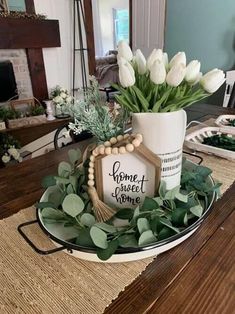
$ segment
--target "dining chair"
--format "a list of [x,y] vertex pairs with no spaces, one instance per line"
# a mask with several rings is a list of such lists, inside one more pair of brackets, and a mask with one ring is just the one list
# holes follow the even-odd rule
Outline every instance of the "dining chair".
[[231,108],[235,108],[235,82],[234,82],[231,93],[229,98],[228,105],[227,107]]
[[235,80],[235,70],[231,70],[233,71],[227,71],[226,74],[226,85],[224,97],[223,103],[223,107],[228,107],[228,104],[230,100],[230,98],[234,84]]
[[77,135],[74,134],[72,130],[70,130],[68,122],[58,128],[55,133],[54,138],[54,146],[55,150],[57,150],[64,147],[84,140],[93,137],[91,136],[93,135],[86,131],[84,131]]

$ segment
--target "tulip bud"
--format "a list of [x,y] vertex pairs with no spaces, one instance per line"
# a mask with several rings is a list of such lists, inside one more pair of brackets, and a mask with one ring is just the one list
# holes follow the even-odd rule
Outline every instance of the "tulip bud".
[[146,73],[146,60],[143,54],[140,49],[137,49],[136,53],[134,58],[137,65],[138,73],[143,75],[144,74]]
[[185,76],[186,70],[186,68],[184,64],[177,64],[173,66],[167,74],[166,79],[167,84],[173,87],[176,87],[180,85],[180,84],[183,80]]
[[170,60],[169,67],[171,68],[175,65],[180,64],[184,64],[182,65],[186,66],[186,57],[185,52],[179,52]]
[[164,63],[162,62],[164,61],[156,60],[153,64],[150,70],[150,78],[153,83],[157,84],[161,84],[165,82],[166,76],[166,69]]
[[121,57],[128,61],[131,61],[133,58],[133,54],[131,49],[129,45],[123,40],[121,41],[119,41],[118,46],[118,57]]
[[201,78],[200,83],[204,90],[211,94],[215,92],[225,81],[225,75],[223,71],[216,68],[208,72]]
[[124,88],[132,86],[135,84],[135,75],[134,70],[130,64],[131,63],[128,62],[124,63],[120,63],[119,66],[119,77],[120,83]]
[[200,81],[202,77],[202,72],[199,72],[194,82],[189,85],[192,85],[193,86],[200,82]]
[[199,61],[197,60],[193,60],[187,65],[186,70],[185,80],[190,84],[194,84],[194,83],[197,79],[200,72],[200,67],[201,65]]
[[165,51],[163,54],[163,62],[165,66],[166,69],[168,69],[168,64],[169,66],[168,62],[169,64],[168,59],[168,55]]
[[161,49],[154,49],[150,55],[147,60],[147,68],[150,70],[153,64],[156,60],[158,60],[162,61],[163,59],[163,53]]

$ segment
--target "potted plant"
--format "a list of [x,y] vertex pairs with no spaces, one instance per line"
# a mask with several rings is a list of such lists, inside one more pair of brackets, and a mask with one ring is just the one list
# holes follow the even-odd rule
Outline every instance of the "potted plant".
[[168,55],[160,49],[154,49],[147,60],[139,49],[133,54],[129,46],[122,40],[118,46],[118,53],[119,75],[120,85],[112,85],[120,91],[121,95],[116,96],[116,100],[132,114],[132,127],[134,133],[142,133],[145,145],[162,159],[162,178],[166,183],[168,189],[178,186],[180,182],[182,154],[182,150],[186,127],[187,120],[186,113],[183,109],[191,104],[211,95],[225,82],[225,74],[220,69],[215,69],[203,75],[200,71],[200,62],[194,59],[186,66],[186,56],[184,52],[178,52],[168,63]]
[[23,113],[18,110],[14,108],[10,108],[6,109],[5,118],[6,119],[8,128],[14,128],[23,127],[29,125],[34,125],[44,123],[46,122],[45,110],[44,109],[41,105],[37,105],[33,106],[31,105],[27,111]]
[[55,104],[56,118],[60,119],[61,118],[67,118],[70,116],[69,113],[69,108],[73,101],[73,97],[70,95],[69,94],[68,90],[59,86],[56,86],[51,92],[51,97],[54,104]]

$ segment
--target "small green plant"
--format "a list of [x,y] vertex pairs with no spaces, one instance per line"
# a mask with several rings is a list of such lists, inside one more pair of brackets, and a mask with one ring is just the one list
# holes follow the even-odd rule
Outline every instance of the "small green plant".
[[225,134],[217,135],[219,134],[204,138],[203,143],[204,144],[211,146],[217,147],[219,148],[228,150],[233,151],[235,152],[235,139]]
[[38,105],[36,106],[31,106],[29,112],[29,116],[36,116],[43,115],[45,112],[45,110],[42,106]]
[[74,123],[70,123],[69,126],[73,131],[76,135],[86,130],[93,134],[100,141],[105,141],[120,134],[123,134],[125,125],[127,120],[127,114],[126,110],[121,110],[120,105],[115,105],[111,108],[101,96],[98,84],[96,80],[92,78],[90,87],[86,92],[84,100],[76,101],[73,106],[71,106],[70,112],[75,121]]

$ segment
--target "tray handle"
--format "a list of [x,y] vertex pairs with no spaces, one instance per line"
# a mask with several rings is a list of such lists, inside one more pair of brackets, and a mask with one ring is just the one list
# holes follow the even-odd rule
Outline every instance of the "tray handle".
[[194,157],[199,159],[198,164],[199,165],[203,162],[203,158],[200,156],[196,154],[184,151],[183,152],[183,153]]
[[60,246],[60,247],[49,250],[42,250],[37,247],[36,246],[28,237],[24,232],[23,229],[25,227],[39,222],[37,220],[33,220],[31,221],[30,221],[20,224],[17,229],[20,234],[24,239],[30,246],[35,252],[41,255],[46,255],[53,254],[53,253],[67,249],[69,250],[68,248],[64,246]]

